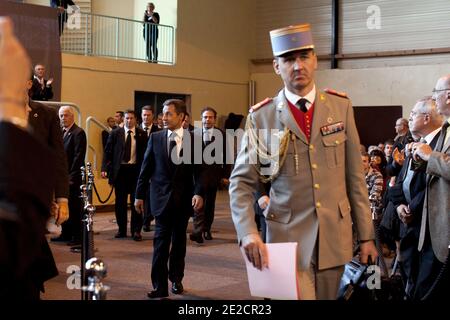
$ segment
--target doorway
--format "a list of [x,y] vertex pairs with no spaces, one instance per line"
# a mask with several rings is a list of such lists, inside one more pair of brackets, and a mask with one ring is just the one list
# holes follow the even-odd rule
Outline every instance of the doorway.
[[354,112],[355,120],[361,143],[367,147],[371,145],[377,145],[381,142],[383,143],[388,139],[392,139],[396,136],[395,129],[395,123],[397,119],[402,117],[402,106],[366,106],[362,107],[354,106]]

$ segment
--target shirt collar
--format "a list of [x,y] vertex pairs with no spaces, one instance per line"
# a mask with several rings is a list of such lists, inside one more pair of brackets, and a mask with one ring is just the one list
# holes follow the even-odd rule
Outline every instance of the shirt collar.
[[285,93],[286,98],[291,104],[296,105],[298,101],[302,98],[304,98],[310,102],[306,104],[306,106],[309,110],[309,107],[313,104],[314,104],[316,94],[316,90],[315,85],[314,85],[312,90],[307,94],[303,97],[300,96],[290,91],[285,87],[284,91]]
[[146,130],[145,129],[146,126],[148,130],[150,130],[152,127],[153,123],[152,123],[148,126],[147,127],[143,122],[142,125],[142,129]]
[[175,132],[178,137],[182,139],[183,137],[184,130],[183,127],[181,127],[179,128],[174,130],[174,131],[169,130],[168,128],[167,132],[168,130],[168,137],[169,139],[172,133],[173,132]]
[[62,129],[65,130],[67,132],[69,132],[71,128],[72,128],[75,123],[74,121],[69,127],[65,128]]
[[424,137],[425,143],[429,145],[434,138],[439,132],[441,130],[440,126],[439,128],[433,131],[426,136]]
[[124,125],[123,129],[124,129],[126,135],[130,129],[131,130],[134,136],[135,135],[136,127],[130,128],[129,128]]

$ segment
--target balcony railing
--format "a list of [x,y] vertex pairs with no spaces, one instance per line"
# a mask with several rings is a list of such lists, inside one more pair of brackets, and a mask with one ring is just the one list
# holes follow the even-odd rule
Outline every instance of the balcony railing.
[[[174,64],[174,27],[160,24],[145,23],[141,21],[68,10],[67,13],[67,22],[64,27],[61,37],[61,50],[65,53],[95,56],[109,57],[119,59],[125,59],[145,61],[171,65]],[[156,38],[157,57],[153,55],[154,51],[152,46]]]

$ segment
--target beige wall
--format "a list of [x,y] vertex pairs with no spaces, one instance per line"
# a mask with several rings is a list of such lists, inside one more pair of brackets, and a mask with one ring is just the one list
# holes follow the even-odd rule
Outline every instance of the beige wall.
[[[439,77],[448,73],[450,69],[450,64],[439,64],[433,65],[393,67],[362,69],[354,69],[320,70],[316,72],[317,87],[321,89],[326,88],[331,88],[348,93],[354,105],[359,106],[370,106],[403,105],[403,116],[407,118],[413,106],[418,99],[426,95],[431,95],[431,91]],[[258,68],[264,71],[255,72],[251,74],[251,79],[256,82],[256,101],[273,96],[283,85],[279,77],[273,72],[269,66]]]
[[119,0],[121,1],[116,0],[110,1],[112,0],[91,0],[91,13],[111,16],[124,18],[129,19],[134,19],[134,0]]

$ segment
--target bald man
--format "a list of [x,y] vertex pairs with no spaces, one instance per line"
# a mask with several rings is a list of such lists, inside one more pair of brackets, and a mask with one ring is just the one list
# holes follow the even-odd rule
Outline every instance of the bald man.
[[64,148],[67,158],[69,178],[69,218],[67,222],[62,225],[62,236],[67,239],[69,239],[69,244],[72,245],[72,252],[77,250],[75,246],[79,246],[81,243],[81,214],[82,208],[80,196],[80,187],[82,183],[82,179],[80,167],[84,166],[84,162],[87,145],[86,135],[83,129],[76,125],[74,121],[74,112],[71,106],[62,106],[59,110],[59,117],[61,126],[63,130],[63,134]]

